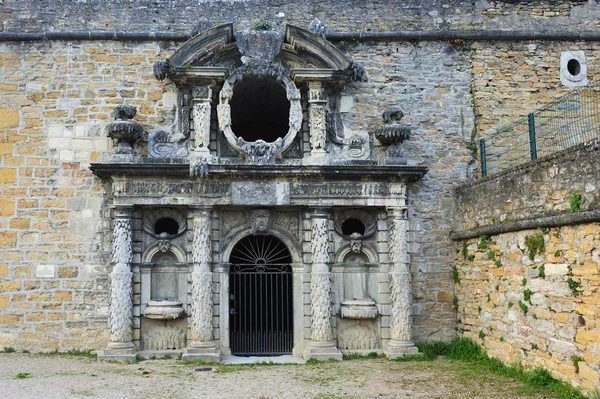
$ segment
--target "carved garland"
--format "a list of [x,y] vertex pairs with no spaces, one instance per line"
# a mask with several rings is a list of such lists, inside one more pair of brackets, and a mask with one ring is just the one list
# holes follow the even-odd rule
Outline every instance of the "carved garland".
[[401,341],[410,341],[412,337],[411,294],[411,278],[407,262],[407,247],[406,242],[407,226],[408,222],[405,217],[405,209],[390,209],[388,223],[390,258],[392,265],[390,276],[390,287],[391,291],[390,300],[391,307],[390,312],[390,332],[392,340]]
[[312,319],[311,340],[319,342],[328,342],[333,340],[331,326],[331,297],[330,284],[331,278],[328,265],[330,260],[329,255],[328,221],[325,215],[315,215],[312,221],[312,234],[311,241],[313,262],[311,276],[311,309]]
[[212,340],[212,320],[213,314],[212,291],[212,274],[210,268],[210,263],[212,259],[211,242],[211,221],[209,212],[201,212],[195,219],[193,244],[192,251],[193,270],[192,275],[192,289],[191,318],[191,326],[192,340],[199,342],[208,342]]
[[131,214],[126,210],[117,210],[114,223],[112,253],[113,267],[113,271],[111,274],[111,283],[109,317],[110,340],[114,343],[124,343],[131,342],[132,338],[132,310],[133,306],[132,301],[132,274],[130,270],[132,259],[131,232]]

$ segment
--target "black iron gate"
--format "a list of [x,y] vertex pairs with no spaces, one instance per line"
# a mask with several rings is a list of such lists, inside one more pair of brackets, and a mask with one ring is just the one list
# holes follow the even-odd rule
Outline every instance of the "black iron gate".
[[232,264],[230,270],[230,341],[232,354],[240,356],[270,356],[291,354],[293,345],[293,303],[291,258],[288,250],[280,240],[272,236],[249,236],[242,240],[234,247],[230,259]]

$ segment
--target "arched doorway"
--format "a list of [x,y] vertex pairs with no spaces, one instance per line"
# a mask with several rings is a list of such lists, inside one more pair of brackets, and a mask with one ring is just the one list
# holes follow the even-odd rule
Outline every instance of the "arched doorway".
[[291,254],[283,242],[276,237],[269,235],[250,235],[240,240],[233,248],[230,257],[231,264],[229,281],[230,315],[230,343],[233,356],[274,356],[292,353],[293,343],[293,304]]

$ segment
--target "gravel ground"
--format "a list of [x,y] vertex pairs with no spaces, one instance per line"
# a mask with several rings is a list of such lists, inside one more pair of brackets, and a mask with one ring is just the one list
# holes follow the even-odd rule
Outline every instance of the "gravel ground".
[[[101,398],[113,399],[128,398],[145,398],[244,399],[248,398],[259,399],[302,398],[313,399],[416,398],[536,398],[519,392],[520,383],[512,380],[482,373],[463,363],[446,360],[438,360],[431,362],[393,362],[382,359],[362,359],[339,362],[301,365],[231,365],[211,367],[183,363],[176,360],[149,360],[130,364],[103,362],[87,358],[58,355],[4,354],[0,355],[0,399],[30,399]],[[210,371],[196,371],[207,367]]]

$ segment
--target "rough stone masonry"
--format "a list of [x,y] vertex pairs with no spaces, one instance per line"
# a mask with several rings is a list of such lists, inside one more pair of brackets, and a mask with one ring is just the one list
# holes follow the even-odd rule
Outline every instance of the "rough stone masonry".
[[[366,81],[348,83],[341,94],[340,117],[347,130],[368,132],[373,160],[383,163],[388,149],[372,133],[382,126],[382,113],[393,107],[403,110],[402,122],[411,127],[411,137],[402,146],[408,165],[428,167],[426,175],[408,186],[408,249],[412,288],[413,339],[420,341],[452,338],[459,326],[453,303],[455,287],[450,276],[457,246],[450,238],[452,229],[461,230],[472,221],[467,218],[454,221],[455,213],[470,215],[456,200],[452,189],[477,175],[472,147],[476,139],[492,129],[538,108],[570,90],[560,82],[560,54],[565,51],[585,52],[589,84],[597,81],[598,43],[597,39],[560,40],[544,35],[517,40],[462,40],[449,36],[425,40],[389,38],[360,39],[361,34],[407,31],[448,32],[499,30],[518,32],[597,33],[600,9],[593,1],[505,2],[501,1],[447,2],[390,1],[370,2],[334,1],[324,6],[318,1],[125,1],[47,2],[6,0],[0,3],[0,131],[0,251],[0,345],[35,351],[104,348],[109,339],[108,322],[113,225],[111,208],[113,192],[111,183],[92,174],[89,165],[107,158],[115,146],[105,133],[116,105],[127,104],[137,107],[135,119],[147,132],[174,124],[173,107],[179,105],[176,85],[170,80],[157,81],[153,75],[153,63],[171,57],[183,43],[173,40],[110,40],[67,39],[27,41],[14,35],[44,32],[167,32],[182,36],[232,22],[236,31],[266,24],[282,33],[288,24],[306,28],[315,17],[324,22],[329,40],[366,71]],[[387,224],[378,219],[381,233],[375,240],[383,247],[387,239]],[[216,118],[211,121],[211,140],[215,146],[219,130]],[[302,241],[310,244],[310,226],[301,226]],[[141,216],[134,216],[133,232],[142,231]],[[143,155],[147,144],[143,139],[134,150]],[[134,296],[141,292],[141,281],[134,281]],[[301,134],[308,135],[311,127],[304,122]],[[303,104],[303,116],[308,116],[308,104]],[[332,39],[346,32],[350,38]],[[216,231],[222,226],[221,221],[214,221]],[[302,151],[311,152],[308,141]]]

